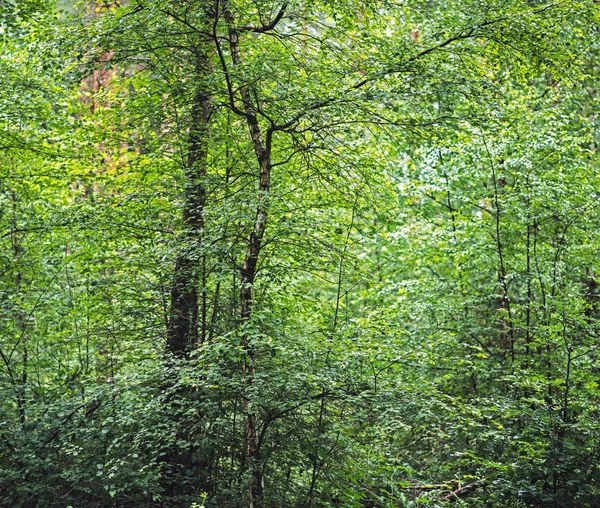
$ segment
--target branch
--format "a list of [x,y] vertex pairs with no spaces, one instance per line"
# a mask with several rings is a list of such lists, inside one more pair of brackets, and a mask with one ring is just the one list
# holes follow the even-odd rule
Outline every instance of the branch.
[[220,14],[217,6],[213,26],[213,38],[225,80],[227,89],[228,100],[230,109],[237,115],[248,118],[248,113],[235,106],[235,94],[226,62],[217,34],[217,27]]
[[[504,16],[491,20],[487,21],[471,27],[467,32],[463,30],[457,34],[410,57],[406,63],[411,63],[427,55],[443,48],[455,42],[475,37],[478,33],[479,29],[507,20],[509,16]],[[357,89],[361,88],[368,83],[385,77],[389,75],[399,73],[406,69],[402,67],[391,67],[381,72],[374,76],[368,77],[352,86],[350,89]]]
[[62,421],[60,425],[55,427],[53,431],[50,435],[42,445],[42,447],[46,447],[60,435],[61,429],[66,424],[82,409],[87,406],[85,416],[89,417],[100,407],[102,403],[102,399],[98,399],[90,403],[87,402],[79,406],[66,416]]
[[[339,98],[345,96],[361,89],[370,83],[375,82],[388,76],[393,74],[397,74],[407,70],[405,66],[418,60],[430,54],[440,50],[456,42],[477,37],[482,29],[511,19],[510,16],[502,16],[486,21],[482,22],[467,29],[466,28],[454,35],[449,37],[441,42],[425,49],[407,59],[402,65],[391,67],[375,74],[367,77],[346,88],[342,93],[337,96],[331,96],[306,107],[303,111],[297,114],[288,121],[277,125],[273,125],[271,129],[274,131],[285,131],[297,123],[310,112],[324,108],[332,104],[339,102]],[[554,3],[531,12],[535,15],[555,7],[559,3]]]
[[245,25],[237,28],[242,31],[250,31],[256,33],[264,33],[271,30],[275,28],[283,16],[287,7],[287,3],[284,3],[275,18],[269,23],[265,25],[258,26],[252,25]]
[[452,501],[450,502],[457,501],[461,497],[466,495],[470,492],[476,489],[485,485],[485,483],[479,484],[474,483],[463,486],[465,487],[460,487],[446,495],[442,497],[442,501]]
[[400,486],[401,489],[406,490],[449,490],[454,482],[455,485],[455,481],[451,482],[438,484],[412,484],[404,486]]
[[165,9],[161,9],[160,12],[170,17],[189,28],[194,32],[203,35],[207,36],[208,38],[212,38],[212,34],[208,32],[203,31],[199,29],[195,26],[190,23],[184,18],[179,17],[174,13],[170,11]]

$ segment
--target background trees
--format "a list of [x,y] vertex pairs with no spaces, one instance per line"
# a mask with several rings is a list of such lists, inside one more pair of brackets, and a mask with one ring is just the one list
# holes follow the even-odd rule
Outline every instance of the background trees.
[[72,15],[56,16],[50,3],[10,4],[2,16],[2,167],[3,233],[0,467],[2,502],[12,506],[193,506],[392,506],[433,505],[460,499],[473,506],[594,504],[596,485],[596,228],[595,6],[586,2],[422,2],[366,4],[156,1],[87,5]]

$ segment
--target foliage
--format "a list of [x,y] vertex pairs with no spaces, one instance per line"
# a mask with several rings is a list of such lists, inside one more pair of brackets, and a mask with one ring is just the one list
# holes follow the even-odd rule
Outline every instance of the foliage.
[[388,507],[405,506],[595,506],[599,495],[598,446],[599,225],[597,103],[597,7],[593,2],[497,1],[320,2],[136,0],[77,5],[68,14],[46,1],[0,3],[0,337],[0,506],[299,506]]

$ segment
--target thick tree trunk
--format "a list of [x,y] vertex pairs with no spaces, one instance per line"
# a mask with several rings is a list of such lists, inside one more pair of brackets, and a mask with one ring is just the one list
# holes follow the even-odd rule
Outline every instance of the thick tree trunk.
[[[204,228],[204,212],[207,194],[205,184],[207,171],[209,124],[212,112],[212,97],[202,84],[206,75],[210,71],[208,54],[198,50],[196,62],[196,75],[199,82],[191,109],[186,166],[186,184],[183,211],[184,230],[176,257],[173,283],[171,294],[166,350],[177,357],[186,358],[190,351],[205,339],[207,326],[206,261],[203,244]],[[210,479],[210,457],[208,453],[199,453],[195,456],[193,447],[182,450],[175,447],[165,459],[172,471],[172,476],[165,475],[164,489],[169,498],[183,493],[185,488],[177,484],[176,479],[182,470],[196,469],[199,475],[198,485],[202,492],[212,493],[214,486]],[[176,395],[171,402],[173,414],[176,415],[183,399],[194,395],[184,389],[179,389]],[[177,438],[182,441],[189,441],[188,430],[179,428]]]
[[[178,355],[183,355],[198,343],[203,341],[206,335],[206,260],[202,245],[202,240],[204,229],[204,209],[206,202],[206,192],[204,179],[206,175],[208,148],[208,127],[212,110],[212,96],[199,85],[192,107],[186,170],[187,183],[183,214],[183,221],[186,229],[180,250],[176,257],[174,278],[171,294],[170,311],[167,336],[167,350]],[[199,53],[197,67],[199,80],[208,69],[208,59],[205,54]]]

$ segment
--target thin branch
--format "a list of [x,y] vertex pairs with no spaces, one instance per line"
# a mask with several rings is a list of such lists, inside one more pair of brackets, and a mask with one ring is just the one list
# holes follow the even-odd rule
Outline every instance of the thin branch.
[[259,26],[253,25],[244,25],[238,28],[238,30],[243,31],[250,31],[256,33],[264,33],[274,29],[282,18],[288,5],[287,2],[283,4],[275,18],[267,24]]

